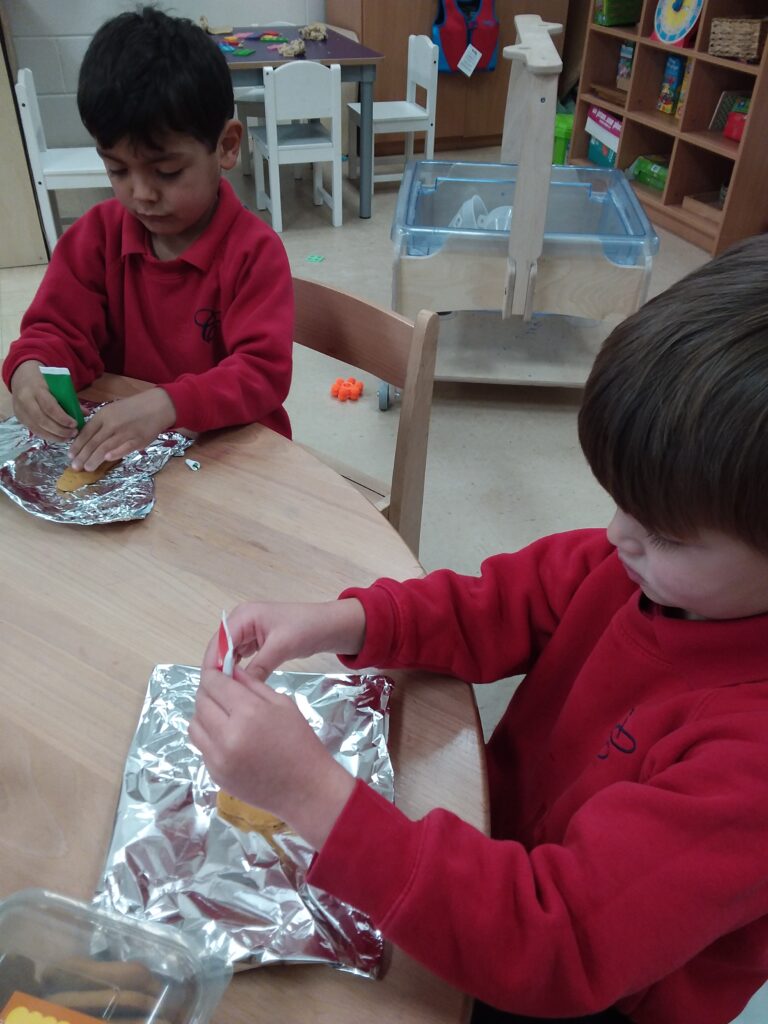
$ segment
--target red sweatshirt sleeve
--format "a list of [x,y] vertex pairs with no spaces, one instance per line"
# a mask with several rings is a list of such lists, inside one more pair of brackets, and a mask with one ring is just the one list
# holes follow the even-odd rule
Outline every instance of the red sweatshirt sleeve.
[[460,575],[448,570],[435,571],[423,578],[404,582],[381,578],[369,588],[350,588],[339,597],[355,597],[365,606],[366,632],[363,648],[356,657],[341,659],[352,669],[373,666],[414,669],[446,674],[471,682],[486,682],[527,671],[551,636],[571,598],[592,570],[615,551],[602,530],[586,530],[546,537],[516,553],[491,557],[482,563],[480,578]]
[[95,208],[84,216],[74,228],[64,233],[55,248],[39,289],[22,319],[20,336],[10,347],[2,366],[2,378],[9,390],[12,375],[21,363],[37,359],[44,365],[69,367],[76,390],[84,389],[104,372],[101,352],[108,339],[106,275],[105,270],[107,258],[105,237],[99,209]]
[[308,881],[365,911],[388,938],[449,983],[506,1011],[545,1017],[592,1014],[623,1000],[635,1007],[639,994],[720,938],[768,913],[768,879],[763,858],[768,840],[768,778],[764,770],[766,715],[738,715],[691,724],[663,742],[648,760],[660,767],[645,783],[617,783],[597,793],[575,813],[561,844],[545,843],[529,851],[513,840],[492,840],[447,811],[437,810],[414,822],[359,782],[313,865]]
[[262,422],[290,436],[289,422],[283,406],[290,387],[292,368],[293,298],[292,278],[287,255],[280,238],[271,231],[261,230],[253,238],[253,245],[244,253],[241,246],[222,272],[227,278],[231,299],[222,317],[222,333],[226,354],[216,366],[202,373],[185,373],[164,387],[176,408],[176,426],[201,432],[244,423]]

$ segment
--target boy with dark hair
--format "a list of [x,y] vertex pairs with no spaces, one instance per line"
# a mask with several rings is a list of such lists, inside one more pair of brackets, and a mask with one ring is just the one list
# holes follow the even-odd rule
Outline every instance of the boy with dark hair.
[[[149,8],[117,16],[100,27],[87,49],[79,75],[78,104],[83,122],[96,141],[117,197],[93,207],[65,232],[53,252],[50,265],[3,364],[3,379],[12,394],[15,416],[37,434],[52,441],[69,441],[72,467],[89,469],[143,447],[169,427],[194,432],[258,421],[290,437],[290,424],[283,406],[291,378],[293,308],[291,274],[283,244],[271,228],[244,208],[220,173],[235,166],[243,128],[234,118],[233,90],[225,58],[215,42],[190,21]],[[107,370],[152,382],[158,387],[101,408],[75,436],[76,424],[50,395],[38,367],[42,365],[68,366],[78,391]]]
[[[586,386],[579,422],[580,442],[596,475],[619,505],[607,530],[585,530],[544,538],[520,552],[486,559],[478,579],[443,570],[407,583],[384,579],[325,604],[239,606],[228,618],[237,654],[252,661],[231,680],[216,670],[215,638],[206,651],[191,734],[216,782],[241,799],[276,813],[319,850],[308,881],[363,909],[386,936],[444,978],[478,998],[476,1021],[584,1020],[666,1024],[727,1024],[768,976],[768,334],[768,235],[745,242],[678,283],[616,328],[601,350]],[[291,702],[262,683],[277,665],[319,651],[340,651],[346,665],[431,670],[479,683],[527,672],[487,746],[493,838],[439,809],[414,822],[334,762]]]

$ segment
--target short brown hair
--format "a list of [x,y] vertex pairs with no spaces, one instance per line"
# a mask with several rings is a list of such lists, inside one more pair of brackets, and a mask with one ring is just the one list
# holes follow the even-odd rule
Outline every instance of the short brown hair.
[[669,288],[619,325],[604,342],[588,379],[579,416],[579,441],[595,477],[621,508],[649,530],[678,539],[694,536],[701,529],[713,529],[735,537],[768,554],[768,234],[742,241]]

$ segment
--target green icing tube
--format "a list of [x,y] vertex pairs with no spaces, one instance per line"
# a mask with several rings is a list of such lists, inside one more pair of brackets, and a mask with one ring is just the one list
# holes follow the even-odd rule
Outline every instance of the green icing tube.
[[60,367],[40,367],[41,372],[45,379],[51,393],[65,412],[77,421],[78,429],[82,429],[85,424],[85,419],[68,369]]

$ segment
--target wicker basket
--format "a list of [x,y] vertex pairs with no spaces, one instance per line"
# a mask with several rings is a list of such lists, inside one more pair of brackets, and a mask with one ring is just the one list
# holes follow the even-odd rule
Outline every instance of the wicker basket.
[[768,18],[712,18],[708,51],[710,55],[738,59],[744,61],[757,62],[761,59],[762,50],[768,31]]

